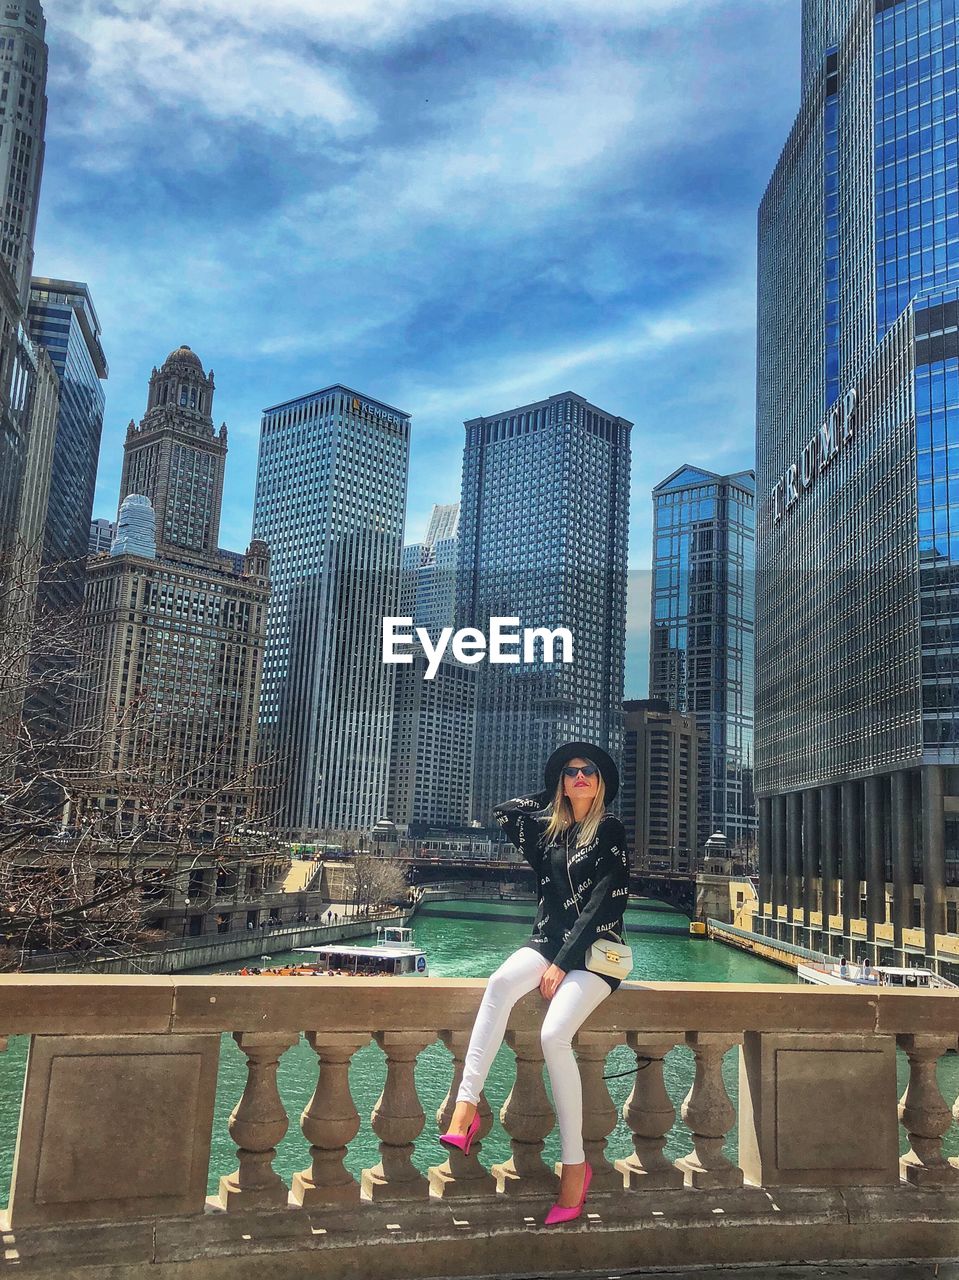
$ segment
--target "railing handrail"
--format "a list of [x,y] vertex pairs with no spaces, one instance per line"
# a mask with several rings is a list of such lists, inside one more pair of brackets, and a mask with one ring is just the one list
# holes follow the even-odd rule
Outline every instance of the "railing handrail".
[[[297,1032],[315,1025],[338,1030],[369,1029],[372,1007],[379,1031],[408,1031],[411,1027],[409,1001],[383,1002],[383,979],[350,976],[96,975],[0,974],[0,1035],[233,1032],[245,1030]],[[958,992],[713,983],[626,983],[583,1024],[589,1030],[671,1032],[683,1027],[739,1035],[749,1030],[868,1034],[926,1033],[959,1036]],[[392,977],[388,982],[417,989],[416,1028],[469,1029],[485,978]],[[535,991],[516,1004],[510,1025],[533,1034],[542,1022],[542,997]]]

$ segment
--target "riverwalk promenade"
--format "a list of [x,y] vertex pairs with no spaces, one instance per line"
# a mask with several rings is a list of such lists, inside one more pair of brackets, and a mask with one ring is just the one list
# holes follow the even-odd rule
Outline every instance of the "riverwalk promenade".
[[[100,1280],[298,1277],[418,1280],[434,1277],[577,1274],[667,1267],[957,1258],[959,1254],[959,1168],[941,1146],[954,1118],[937,1082],[936,1062],[959,1047],[959,1007],[954,993],[697,983],[626,983],[589,1018],[575,1040],[584,1083],[584,1139],[595,1176],[583,1218],[559,1228],[541,1226],[559,1181],[541,1152],[556,1121],[544,1085],[540,1030],[544,1005],[537,991],[516,1003],[506,1035],[516,1074],[500,1116],[511,1155],[486,1167],[481,1149],[494,1117],[482,1098],[480,1140],[468,1157],[436,1145],[436,1162],[423,1172],[410,1159],[416,1138],[447,1126],[484,980],[448,978],[285,978],[11,975],[0,978],[0,1036],[31,1036],[9,1207],[1,1223],[0,1275]],[[211,1197],[207,1185],[219,1052],[226,1033],[246,1058],[246,1079],[227,1124],[237,1161]],[[603,1076],[608,1053],[623,1045],[638,1068],[623,1113],[633,1152],[611,1162],[605,1142],[619,1120]],[[276,1086],[277,1065],[304,1034],[313,1053],[313,1094],[301,1114],[288,1114]],[[385,1083],[370,1115],[361,1117],[351,1092],[350,1059],[373,1040],[385,1055]],[[449,1088],[439,1109],[426,1115],[417,1091],[416,1058],[438,1040],[449,1050]],[[693,1085],[677,1110],[664,1087],[664,1062],[680,1048],[694,1058]],[[345,1165],[345,1148],[367,1122],[379,1141],[379,1160],[354,1175]],[[302,1163],[288,1180],[273,1169],[276,1147],[290,1129],[302,1137]],[[722,1064],[730,1050],[739,1059],[738,1115],[727,1090]],[[692,1148],[678,1160],[665,1156],[666,1137],[679,1123]],[[906,1087],[897,1097],[896,1046],[909,1060]],[[738,1124],[738,1147],[730,1159],[727,1138]]]
[[[357,909],[348,904],[332,903],[321,914],[321,920],[330,911],[335,913],[337,923],[282,921],[268,922],[261,928],[177,939],[174,943],[157,944],[128,955],[86,958],[84,967],[87,972],[99,974],[170,974],[188,972],[235,962],[239,964],[310,946],[366,939],[380,926],[409,924],[413,908],[368,910]],[[29,972],[76,972],[77,958],[72,952],[30,957]]]

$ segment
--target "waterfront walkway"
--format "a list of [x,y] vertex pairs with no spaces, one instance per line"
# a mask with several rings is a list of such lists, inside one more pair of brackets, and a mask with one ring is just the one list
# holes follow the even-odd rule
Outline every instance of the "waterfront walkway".
[[[245,963],[310,946],[363,939],[374,935],[378,925],[409,924],[413,907],[407,907],[370,914],[343,904],[333,904],[320,913],[322,920],[331,908],[337,917],[337,923],[328,925],[310,920],[299,922],[286,921],[270,922],[263,928],[185,937],[172,944],[157,944],[140,952],[104,959],[89,957],[83,972],[101,974],[171,974],[203,970],[235,963],[238,969]],[[76,972],[76,956],[70,952],[36,958],[26,971],[34,973],[53,972]]]

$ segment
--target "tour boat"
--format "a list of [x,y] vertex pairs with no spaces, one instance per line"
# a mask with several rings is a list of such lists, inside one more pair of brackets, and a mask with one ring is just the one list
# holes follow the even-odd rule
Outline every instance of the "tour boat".
[[372,970],[373,976],[428,976],[428,966],[425,952],[413,944],[412,928],[405,926],[378,926],[376,944],[372,946],[353,946],[337,943],[298,948],[297,953],[308,953],[319,958],[310,966],[297,966],[313,972],[318,968],[345,970],[356,974],[361,966],[367,971]]
[[936,974],[928,968],[881,965],[871,967],[868,975],[864,977],[861,964],[847,963],[845,975],[840,975],[838,961],[823,964],[809,961],[798,965],[797,974],[803,981],[816,985],[851,987],[889,987],[914,990],[947,989],[958,989],[956,984]]

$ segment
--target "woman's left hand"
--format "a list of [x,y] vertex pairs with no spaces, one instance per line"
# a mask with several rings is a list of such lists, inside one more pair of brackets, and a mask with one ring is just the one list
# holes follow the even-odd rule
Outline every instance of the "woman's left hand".
[[566,972],[554,964],[550,964],[543,974],[539,984],[541,993],[545,999],[551,999],[557,989],[565,977]]

